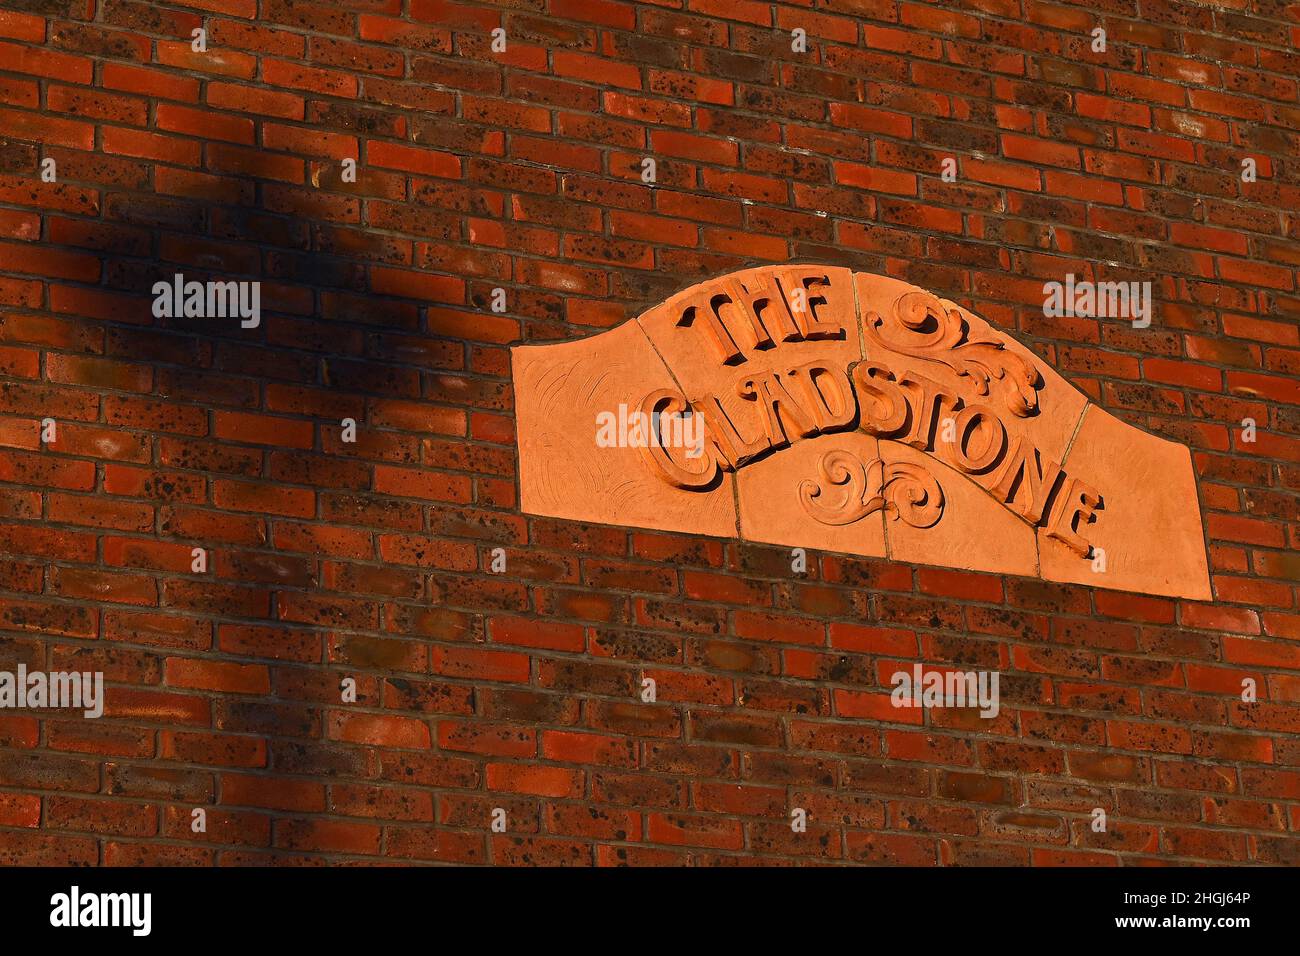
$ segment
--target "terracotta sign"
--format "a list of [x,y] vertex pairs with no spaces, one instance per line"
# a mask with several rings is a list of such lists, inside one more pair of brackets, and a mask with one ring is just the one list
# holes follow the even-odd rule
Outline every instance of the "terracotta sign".
[[522,508],[528,513],[643,528],[685,532],[1197,599],[1211,597],[1196,485],[1189,450],[1126,424],[1095,405],[1019,342],[958,305],[897,280],[827,266],[784,265],[742,271],[694,286],[617,328],[576,341],[513,348]]

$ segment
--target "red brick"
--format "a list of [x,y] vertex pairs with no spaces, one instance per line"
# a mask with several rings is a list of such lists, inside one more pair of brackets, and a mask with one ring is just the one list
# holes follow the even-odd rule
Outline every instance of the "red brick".
[[94,65],[91,59],[47,49],[38,49],[0,41],[0,58],[7,64],[9,71],[38,76],[85,85],[91,82]]
[[214,417],[214,434],[219,438],[244,443],[273,445],[282,447],[311,448],[314,442],[314,425],[308,421],[240,413],[218,411]]

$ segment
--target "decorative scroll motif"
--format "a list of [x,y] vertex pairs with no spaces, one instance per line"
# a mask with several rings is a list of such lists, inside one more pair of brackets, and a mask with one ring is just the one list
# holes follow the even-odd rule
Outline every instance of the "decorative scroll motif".
[[[832,450],[822,455],[818,467],[822,482],[803,478],[798,490],[800,500],[806,512],[820,523],[837,526],[847,525],[883,509],[893,517],[917,528],[927,528],[937,523],[943,512],[944,498],[941,486],[925,468],[912,463],[896,462],[887,465],[879,457],[864,464],[856,455],[843,450]],[[845,491],[839,503],[828,503],[830,487],[844,487]]]
[[908,338],[902,341],[891,340],[880,334],[886,320],[877,312],[868,312],[863,327],[865,335],[881,347],[915,357],[941,362],[972,381],[979,395],[989,396],[991,380],[1000,382],[1004,405],[1017,417],[1028,417],[1037,411],[1037,392],[1042,382],[1038,370],[1024,358],[1006,350],[1003,343],[993,339],[975,338],[969,324],[958,310],[945,310],[937,297],[920,291],[903,294],[894,305],[892,319]]

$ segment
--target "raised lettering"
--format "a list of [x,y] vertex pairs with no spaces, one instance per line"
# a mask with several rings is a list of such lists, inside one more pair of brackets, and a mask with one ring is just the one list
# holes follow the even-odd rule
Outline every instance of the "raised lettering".
[[1042,519],[1045,508],[1062,474],[1059,464],[1043,457],[1039,451],[1022,436],[1018,436],[1006,458],[1004,467],[988,490],[1002,503],[1012,505],[1012,509],[1032,525],[1037,525]]
[[1088,557],[1092,546],[1078,533],[1079,529],[1094,519],[1095,512],[1101,503],[1100,494],[1078,478],[1071,478],[1068,482],[1054,508],[1048,536],[1059,540],[1081,557]]
[[[682,452],[687,461],[692,462],[693,468],[678,464],[663,443],[663,436],[658,428],[651,427],[648,440],[638,448],[644,460],[668,483],[678,488],[695,489],[706,487],[714,481],[721,467],[714,448],[706,447],[701,455],[693,461]],[[666,412],[676,415],[685,412],[688,405],[681,396],[666,388],[649,394],[641,403],[641,414],[653,424],[655,416]]]
[[879,437],[891,437],[902,430],[907,424],[909,413],[907,393],[896,383],[893,373],[885,366],[869,362],[864,362],[855,366],[852,372],[852,378],[857,390],[862,396],[860,430]]
[[775,373],[768,372],[749,378],[742,379],[737,386],[738,393],[745,398],[758,402],[762,412],[765,433],[773,447],[782,447],[799,438],[813,436],[819,432],[815,417],[793,397]]

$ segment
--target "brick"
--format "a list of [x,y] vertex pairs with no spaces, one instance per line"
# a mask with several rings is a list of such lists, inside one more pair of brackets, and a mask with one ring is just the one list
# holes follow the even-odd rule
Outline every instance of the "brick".
[[149,96],[193,102],[197,100],[200,87],[198,79],[177,76],[174,72],[121,63],[105,63],[102,68],[102,80],[105,87]]
[[209,105],[222,109],[263,114],[291,120],[304,120],[305,103],[303,97],[294,94],[223,82],[213,81],[208,84],[206,90],[206,100]]
[[311,422],[301,420],[232,412],[217,412],[214,416],[214,433],[218,438],[243,443],[273,445],[282,447],[309,448],[313,447],[315,430]]
[[0,55],[9,66],[10,71],[86,85],[91,82],[93,71],[93,60],[47,49],[37,49],[0,41]]
[[458,178],[461,174],[461,164],[459,159],[444,152],[427,149],[421,149],[378,141],[367,143],[367,157],[369,162],[375,165],[404,170],[410,172],[447,178]]
[[249,511],[295,517],[312,517],[315,512],[315,497],[309,489],[280,488],[273,485],[225,480],[214,481],[213,500],[220,507],[238,511]]

